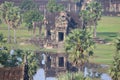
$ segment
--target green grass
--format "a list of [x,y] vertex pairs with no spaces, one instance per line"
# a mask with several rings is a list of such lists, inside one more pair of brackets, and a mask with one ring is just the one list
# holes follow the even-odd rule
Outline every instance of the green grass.
[[109,17],[111,16],[108,17],[104,16],[104,18],[103,16],[99,22],[98,21],[97,32],[120,32],[120,17]]
[[112,43],[111,45],[109,44],[110,45],[104,44],[96,44],[96,47],[94,51],[94,56],[92,57],[90,57],[90,61],[95,62],[93,63],[104,64],[111,64],[113,59],[113,56],[115,52],[115,47]]
[[112,40],[116,39],[117,36],[120,35],[120,17],[104,17],[106,16],[102,17],[102,19],[98,22],[97,31],[97,36],[109,42],[110,41],[114,41]]

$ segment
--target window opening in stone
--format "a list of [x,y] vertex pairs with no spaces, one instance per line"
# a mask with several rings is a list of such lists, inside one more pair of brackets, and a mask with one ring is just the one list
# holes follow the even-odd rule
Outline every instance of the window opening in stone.
[[62,32],[58,32],[58,39],[59,41],[63,41],[64,39],[64,33]]
[[59,57],[59,67],[64,67],[64,57]]

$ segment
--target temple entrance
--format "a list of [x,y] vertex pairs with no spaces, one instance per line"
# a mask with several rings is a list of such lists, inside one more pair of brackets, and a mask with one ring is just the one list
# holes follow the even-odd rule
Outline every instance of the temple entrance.
[[59,67],[64,67],[64,57],[59,57]]
[[58,32],[58,41],[63,41],[64,39],[64,33],[62,32]]

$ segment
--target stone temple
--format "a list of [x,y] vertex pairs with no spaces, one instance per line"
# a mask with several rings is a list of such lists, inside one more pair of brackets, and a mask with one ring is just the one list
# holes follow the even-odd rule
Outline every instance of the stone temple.
[[[79,22],[81,22],[79,18],[78,14],[70,12],[62,11],[58,13],[48,13],[45,18],[45,22],[44,26],[39,26],[40,28],[40,32],[44,32],[39,34],[43,36],[41,38],[41,36],[38,38],[34,37],[31,41],[33,43],[41,47],[42,48],[52,49],[53,48],[63,48],[64,43],[65,39],[65,38],[72,29],[76,28],[80,28],[81,23]],[[43,30],[45,31],[42,31]]]

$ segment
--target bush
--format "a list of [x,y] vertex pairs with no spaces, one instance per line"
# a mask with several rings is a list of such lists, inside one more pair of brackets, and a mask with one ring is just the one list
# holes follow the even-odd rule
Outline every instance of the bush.
[[72,73],[66,72],[68,73],[62,74],[58,77],[58,80],[92,80],[89,78],[85,78],[82,73],[78,72],[76,73]]

